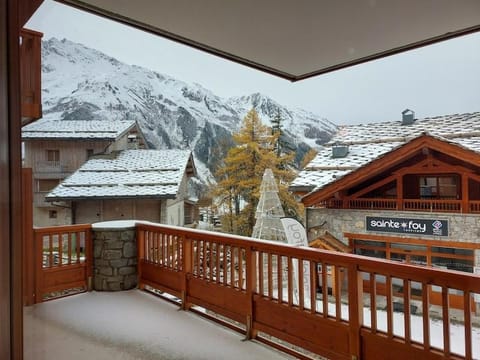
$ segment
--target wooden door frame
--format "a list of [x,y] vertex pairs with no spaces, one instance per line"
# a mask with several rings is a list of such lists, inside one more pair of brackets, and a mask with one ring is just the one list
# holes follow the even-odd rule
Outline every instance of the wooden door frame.
[[0,227],[1,231],[0,240],[0,359],[23,359],[23,316],[22,271],[22,233],[23,229],[22,216],[22,172],[21,149],[21,115],[20,48],[19,40],[21,28],[41,4],[44,0],[0,0]]
[[23,316],[22,281],[22,245],[21,164],[21,126],[20,103],[19,31],[20,4],[18,0],[0,0],[0,126],[0,227],[2,231],[0,239],[0,319],[0,359],[23,359]]

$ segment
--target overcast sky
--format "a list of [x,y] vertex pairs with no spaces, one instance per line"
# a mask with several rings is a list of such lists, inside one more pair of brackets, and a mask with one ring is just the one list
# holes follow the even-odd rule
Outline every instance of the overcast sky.
[[457,113],[480,111],[480,33],[466,36],[353,67],[293,83],[205,53],[177,43],[47,0],[26,26],[44,33],[44,39],[55,37],[61,39],[65,38],[99,50],[126,63],[139,65],[174,77],[186,82],[196,82],[222,97],[246,95],[256,92],[262,93],[285,105],[302,108],[309,110],[338,124],[350,124],[397,120],[401,119],[401,111],[407,108],[413,109],[419,118],[423,117]]

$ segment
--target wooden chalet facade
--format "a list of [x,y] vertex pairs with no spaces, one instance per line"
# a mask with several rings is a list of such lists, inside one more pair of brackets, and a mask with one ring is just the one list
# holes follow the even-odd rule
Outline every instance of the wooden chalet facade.
[[136,122],[132,120],[119,121],[95,120],[51,120],[43,119],[22,127],[22,139],[24,143],[24,157],[23,166],[32,169],[34,210],[33,217],[35,226],[47,226],[72,224],[71,210],[68,204],[62,203],[49,203],[45,201],[45,195],[67,177],[77,170],[89,158],[100,155],[106,155],[126,149],[133,148],[146,148],[146,142]]
[[291,190],[302,196],[302,201],[307,209],[307,225],[310,241],[328,246],[324,234],[331,234],[348,247],[348,251],[358,254],[383,258],[409,263],[473,272],[480,266],[480,239],[478,235],[480,227],[480,113],[474,113],[416,120],[409,123],[384,123],[352,126],[343,128],[328,147],[321,151],[292,184]]

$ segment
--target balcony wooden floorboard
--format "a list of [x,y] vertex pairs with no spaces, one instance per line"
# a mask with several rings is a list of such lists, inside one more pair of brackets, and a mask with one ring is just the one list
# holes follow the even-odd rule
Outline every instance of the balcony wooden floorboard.
[[181,311],[175,305],[139,290],[120,292],[90,292],[51,301],[25,308],[24,338],[25,360],[52,359],[112,359],[119,360],[142,359],[239,359],[294,359],[286,355],[255,341],[243,341],[243,335],[205,319],[191,312]]

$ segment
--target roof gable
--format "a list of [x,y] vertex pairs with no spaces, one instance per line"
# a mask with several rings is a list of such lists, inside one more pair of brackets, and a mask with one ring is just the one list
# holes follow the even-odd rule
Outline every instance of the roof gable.
[[181,182],[188,169],[194,167],[191,152],[187,150],[126,150],[116,154],[116,158],[95,158],[88,161],[74,173],[49,193],[46,197],[47,201],[72,200],[79,199],[148,197],[153,198],[175,198],[178,194]]
[[48,120],[43,119],[35,122],[23,127],[22,132],[22,140],[39,140],[43,139],[62,140],[77,140],[81,139],[94,140],[107,140],[114,141],[136,126],[136,122],[132,120]]
[[456,141],[452,141],[427,134],[423,134],[402,145],[395,147],[376,158],[353,170],[347,172],[341,177],[316,188],[316,189],[303,197],[302,201],[305,206],[311,206],[321,200],[331,196],[347,187],[351,187],[396,166],[420,151],[427,149],[435,150],[439,152],[468,163],[480,167],[480,152],[467,147]]
[[[322,148],[316,156],[298,175],[290,185],[290,190],[300,195],[304,195],[314,190],[318,190],[336,181],[357,169],[366,165],[377,158],[387,153],[425,133],[456,143],[475,152],[480,153],[480,112],[448,115],[419,119],[408,125],[403,125],[401,117],[396,121],[345,126],[341,127],[331,141]],[[345,157],[338,158],[332,157],[332,148],[337,144],[348,145],[349,151]]]

